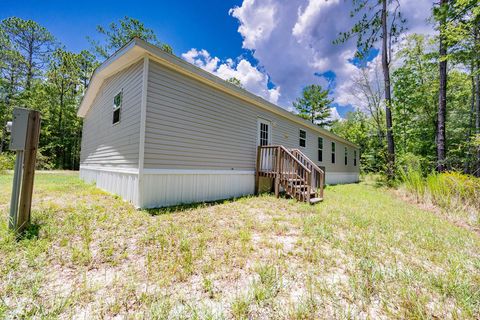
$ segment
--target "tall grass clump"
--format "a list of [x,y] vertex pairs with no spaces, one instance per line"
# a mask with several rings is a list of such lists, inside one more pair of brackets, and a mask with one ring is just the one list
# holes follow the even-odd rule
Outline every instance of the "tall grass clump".
[[480,210],[480,178],[456,172],[448,172],[446,173],[433,173],[427,176],[426,181],[426,185],[431,202],[445,209],[451,209],[453,208],[467,210],[472,209],[477,211]]
[[425,180],[422,168],[422,160],[414,155],[410,154],[406,154],[403,158],[399,160],[400,165],[398,170],[400,178],[408,192],[412,193],[416,197],[417,201],[419,201],[424,198],[426,190]]
[[415,196],[417,201],[430,203],[450,213],[458,215],[460,213],[468,218],[468,224],[480,225],[480,178],[456,172],[450,172],[440,173],[434,172],[427,174],[424,173],[420,161],[412,156],[402,163],[402,165],[399,169],[400,178],[406,190]]

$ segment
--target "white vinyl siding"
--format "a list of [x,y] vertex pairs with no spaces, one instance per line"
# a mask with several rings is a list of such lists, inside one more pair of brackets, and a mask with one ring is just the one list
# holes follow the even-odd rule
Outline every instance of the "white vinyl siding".
[[[258,119],[264,119],[270,123],[271,145],[281,144],[289,148],[298,148],[299,140],[299,131],[298,124],[286,118],[251,105],[245,101],[229,95],[154,62],[150,62],[147,95],[147,108],[145,142],[145,169],[185,169],[208,170],[255,170],[256,148],[258,141]],[[306,127],[306,147],[303,151],[310,159],[317,159],[317,141],[318,133]],[[349,166],[339,165],[332,166],[330,163],[322,164],[329,171],[347,172],[352,170]],[[330,138],[323,137],[326,146],[331,142]],[[324,152],[330,151],[324,148]]]
[[[139,150],[140,116],[140,109],[142,89],[142,74],[143,66],[141,62],[133,65],[106,79],[83,121],[83,130],[81,154],[81,166],[97,166],[138,168]],[[121,121],[112,126],[112,113],[114,98],[123,89],[121,113]]]

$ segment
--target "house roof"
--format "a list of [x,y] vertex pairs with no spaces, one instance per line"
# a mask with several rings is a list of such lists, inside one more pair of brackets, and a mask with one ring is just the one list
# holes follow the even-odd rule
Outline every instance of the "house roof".
[[216,76],[172,54],[166,52],[156,46],[152,45],[141,39],[137,38],[133,38],[98,67],[97,67],[92,76],[88,87],[78,109],[77,115],[81,117],[85,117],[103,83],[106,79],[142,59],[147,56],[152,60],[185,75],[195,79],[254,105],[272,112],[289,119],[321,134],[351,146],[358,148],[354,143],[340,137],[335,134],[293,114],[282,108],[270,102]]

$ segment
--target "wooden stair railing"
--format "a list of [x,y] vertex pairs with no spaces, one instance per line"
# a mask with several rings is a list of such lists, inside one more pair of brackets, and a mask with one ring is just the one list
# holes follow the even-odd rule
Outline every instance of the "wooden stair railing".
[[291,153],[302,163],[310,170],[312,171],[312,180],[311,182],[312,188],[315,192],[315,197],[323,199],[323,193],[325,182],[325,172],[304,154],[298,149],[290,149]]
[[320,182],[323,177],[323,171],[317,167],[315,168],[313,163],[308,158],[303,155],[295,155],[285,147],[280,145],[268,145],[264,146],[259,146],[257,152],[255,191],[258,195],[259,187],[259,180],[261,176],[265,177],[274,178],[274,183],[275,195],[279,197],[280,185],[288,195],[295,198],[300,201],[308,202],[313,204],[323,200],[319,195],[323,195],[323,186]]

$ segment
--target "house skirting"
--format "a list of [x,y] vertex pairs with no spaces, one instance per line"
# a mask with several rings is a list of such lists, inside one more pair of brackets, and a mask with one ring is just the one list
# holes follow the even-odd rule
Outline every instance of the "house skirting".
[[254,186],[255,176],[254,171],[222,170],[182,170],[160,169],[145,169],[139,180],[138,169],[126,169],[102,167],[80,166],[80,178],[89,183],[94,183],[99,189],[118,195],[138,208],[152,208],[199,202],[205,202],[238,197],[254,193]]
[[359,180],[359,173],[351,172],[329,172],[327,171],[325,175],[326,184],[341,184],[358,182]]
[[186,170],[152,169],[145,169],[141,184],[141,206],[145,208],[150,208],[183,204],[212,201],[242,196],[254,193],[254,189],[255,175],[253,171],[221,170]]
[[[145,169],[139,179],[138,169],[100,167],[80,166],[80,178],[89,183],[95,183],[97,187],[105,191],[118,195],[138,208],[152,208],[199,202],[206,202],[249,195],[254,193],[255,177],[254,171],[225,170],[186,170],[164,169]],[[359,173],[326,172],[326,184],[336,184],[357,182],[359,178]],[[266,184],[262,191],[270,190]]]
[[105,191],[118,195],[127,201],[138,207],[138,169],[118,168],[98,167],[84,166],[80,166],[80,178],[88,183],[94,183],[99,188]]

